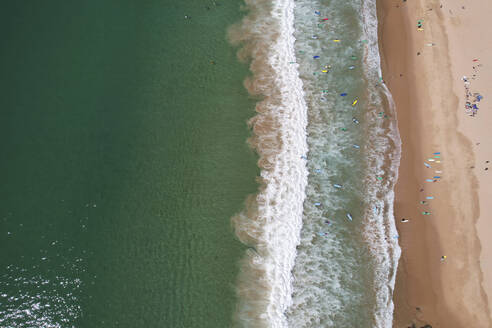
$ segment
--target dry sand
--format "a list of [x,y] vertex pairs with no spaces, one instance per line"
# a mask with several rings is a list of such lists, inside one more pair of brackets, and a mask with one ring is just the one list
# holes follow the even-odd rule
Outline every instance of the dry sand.
[[[399,178],[396,188],[395,216],[397,221],[402,251],[395,291],[395,327],[411,327],[413,322],[419,327],[429,324],[433,327],[461,327],[492,328],[491,308],[492,302],[492,241],[487,237],[492,236],[491,210],[492,202],[492,164],[485,161],[492,159],[492,29],[487,26],[492,23],[492,0],[447,0],[435,1],[413,0],[378,0],[383,77],[393,95],[396,104],[403,149]],[[465,90],[462,75],[469,77],[471,93],[478,92],[485,97],[478,105],[480,109],[474,118],[465,113]],[[416,30],[418,19],[423,19],[423,31]],[[400,223],[401,218],[410,219],[407,223]],[[431,164],[431,168],[424,167],[424,162]],[[433,200],[426,200],[426,196],[434,196]],[[432,215],[422,215],[423,210]],[[426,182],[428,178],[437,182]],[[448,257],[441,261],[443,255]]]

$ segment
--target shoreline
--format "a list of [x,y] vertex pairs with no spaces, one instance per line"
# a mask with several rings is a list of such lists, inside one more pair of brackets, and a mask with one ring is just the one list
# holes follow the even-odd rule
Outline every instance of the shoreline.
[[[402,253],[399,264],[393,300],[395,304],[394,327],[405,327],[429,324],[435,327],[492,327],[487,295],[491,298],[490,282],[482,283],[484,275],[479,261],[492,253],[483,231],[490,231],[491,227],[479,219],[481,209],[483,217],[490,212],[480,208],[478,199],[490,193],[483,183],[480,187],[473,169],[477,158],[488,154],[477,155],[473,150],[472,141],[475,133],[483,139],[492,139],[491,132],[484,128],[478,129],[463,112],[464,102],[459,91],[464,89],[458,78],[461,39],[454,38],[458,31],[469,29],[468,33],[478,33],[474,26],[456,24],[466,10],[460,11],[451,6],[462,7],[457,1],[448,1],[441,7],[441,3],[424,4],[421,0],[410,3],[401,1],[378,0],[379,34],[383,77],[395,100],[402,145],[402,153],[397,184],[395,190],[395,215]],[[480,241],[476,226],[477,221],[481,224],[482,238]],[[491,116],[482,115],[486,118],[480,122],[486,128]],[[423,23],[423,31],[417,31],[417,22],[420,18]],[[485,270],[490,270],[490,263],[486,262]],[[405,223],[401,222],[402,217],[410,220]],[[431,168],[424,166],[424,162],[430,164]],[[425,216],[422,212],[432,213]],[[480,181],[486,180],[479,176]]]

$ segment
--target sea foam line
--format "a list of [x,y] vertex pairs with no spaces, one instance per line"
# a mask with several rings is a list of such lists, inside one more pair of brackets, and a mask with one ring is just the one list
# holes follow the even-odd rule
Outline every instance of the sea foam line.
[[232,43],[242,46],[238,54],[239,58],[251,60],[250,69],[254,75],[245,81],[245,86],[251,94],[260,95],[263,99],[256,104],[257,115],[250,120],[249,124],[254,133],[249,142],[259,155],[258,165],[261,169],[260,179],[261,185],[258,194],[247,199],[246,209],[231,219],[239,239],[246,244],[252,246],[241,261],[241,268],[237,284],[238,306],[235,316],[237,325],[244,327],[287,327],[285,311],[291,303],[292,283],[291,271],[293,267],[296,254],[296,247],[299,243],[304,199],[308,173],[304,159],[308,149],[306,139],[307,111],[301,82],[295,61],[294,39],[294,0],[245,0],[249,12],[242,22],[230,29],[229,36]]
[[[377,154],[371,159],[374,165],[367,178],[368,194],[374,197],[371,202],[374,207],[367,210],[365,229],[365,235],[370,244],[370,249],[376,262],[375,272],[376,306],[374,313],[376,328],[389,328],[393,326],[393,293],[396,277],[397,267],[401,252],[398,242],[398,234],[396,228],[394,214],[394,188],[398,178],[398,172],[401,155],[401,141],[397,125],[396,108],[391,94],[384,82],[379,85],[381,89],[380,96],[387,101],[387,108],[391,119],[386,127],[374,129],[375,133],[372,137],[372,149],[368,149],[368,153]],[[376,7],[376,1],[370,0],[364,0],[362,13],[363,33],[368,41],[365,56],[366,63],[364,72],[368,81],[374,81],[382,76],[380,56],[378,42],[378,23]],[[370,182],[378,172],[386,171],[386,182],[379,186]],[[385,149],[387,154],[383,162],[378,155],[381,149]],[[379,193],[384,192],[384,197],[375,197]]]

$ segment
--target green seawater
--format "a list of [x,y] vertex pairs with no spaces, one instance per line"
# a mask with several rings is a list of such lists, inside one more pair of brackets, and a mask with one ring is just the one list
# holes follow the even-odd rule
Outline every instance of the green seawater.
[[247,147],[246,140],[250,134],[246,122],[254,113],[254,100],[250,99],[242,83],[248,73],[246,65],[238,63],[234,49],[226,41],[226,28],[241,19],[240,1],[99,0],[81,1],[52,0],[48,1],[2,1],[0,9],[0,327],[230,327],[236,302],[234,288],[238,267],[244,248],[235,238],[229,218],[241,209],[246,196],[256,191],[256,155]]

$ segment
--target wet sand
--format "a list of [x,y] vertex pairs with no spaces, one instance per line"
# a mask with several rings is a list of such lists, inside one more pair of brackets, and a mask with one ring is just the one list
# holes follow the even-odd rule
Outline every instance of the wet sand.
[[[418,327],[428,324],[434,327],[492,327],[490,305],[492,301],[492,242],[485,237],[492,236],[491,209],[492,201],[492,173],[484,169],[491,166],[486,160],[492,160],[492,74],[492,33],[488,32],[487,24],[492,14],[492,2],[451,0],[435,1],[412,0],[408,1],[378,0],[380,31],[380,44],[384,79],[392,93],[397,107],[399,127],[402,140],[402,158],[396,192],[395,212],[402,250],[394,296],[395,308],[394,327],[411,327],[413,322]],[[485,98],[477,103],[479,109],[475,117],[468,116],[465,110],[465,92],[463,75],[468,76],[470,93],[479,93]],[[418,20],[421,20],[422,30],[418,30]],[[401,218],[410,220],[402,224]]]

